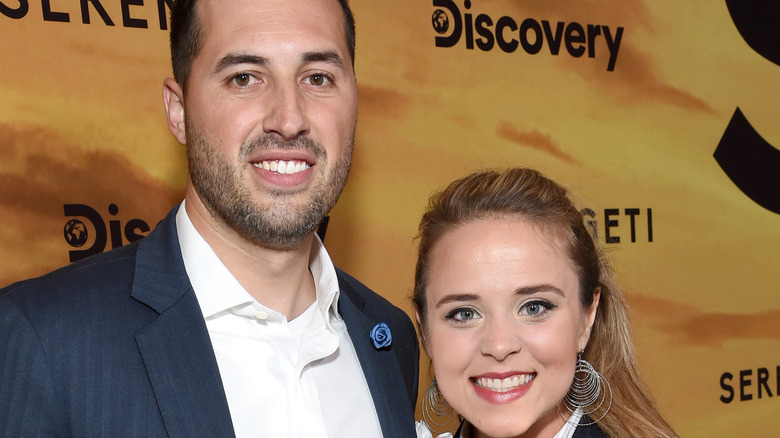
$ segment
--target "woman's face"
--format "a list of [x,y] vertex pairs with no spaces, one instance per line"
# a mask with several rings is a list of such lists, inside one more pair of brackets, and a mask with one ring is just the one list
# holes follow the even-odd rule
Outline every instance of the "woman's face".
[[528,222],[512,217],[499,219],[485,219],[459,226],[443,235],[430,254],[426,299],[428,312],[423,328],[426,348],[432,360],[439,388],[450,405],[484,435],[492,437],[513,437],[525,434],[551,437],[564,423],[556,407],[566,394],[573,379],[577,354],[586,346],[598,303],[598,295],[590,309],[584,310],[579,303],[577,274],[568,257],[554,242],[552,238]]

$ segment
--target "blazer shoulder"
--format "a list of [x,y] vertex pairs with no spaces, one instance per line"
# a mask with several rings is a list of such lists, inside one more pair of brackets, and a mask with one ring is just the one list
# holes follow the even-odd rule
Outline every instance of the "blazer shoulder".
[[345,293],[355,306],[364,311],[369,311],[372,309],[363,309],[368,307],[377,309],[383,313],[389,311],[394,312],[404,312],[388,300],[372,290],[350,275],[336,267],[337,276],[342,293]]
[[126,285],[128,290],[132,281],[135,265],[137,242],[104,253],[98,254],[65,266],[38,277],[22,280],[0,290],[0,299],[5,299],[17,301],[28,301],[55,300],[63,294],[67,295],[67,300],[72,301],[82,294],[88,294],[96,290],[104,291],[110,285]]
[[[85,258],[38,277],[19,281],[0,290],[0,300],[11,300],[19,303],[48,301],[55,302],[61,297],[65,300],[59,306],[92,298],[99,299],[108,295],[127,295],[131,291],[139,258],[148,256],[141,256],[142,248],[150,247],[155,248],[172,246],[161,243],[171,240],[170,234],[175,238],[175,228],[171,231],[173,212],[160,224],[168,224],[162,227],[158,226],[145,238],[121,247]],[[163,256],[153,256],[154,260],[163,259]]]
[[396,327],[403,330],[401,334],[405,337],[410,337],[416,340],[416,334],[413,323],[407,313],[348,274],[336,267],[338,279],[342,294],[359,310],[370,319],[378,321],[391,321],[395,322]]

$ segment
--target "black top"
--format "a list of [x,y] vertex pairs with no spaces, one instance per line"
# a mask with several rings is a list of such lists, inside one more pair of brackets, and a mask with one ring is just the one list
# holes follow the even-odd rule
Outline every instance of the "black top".
[[597,423],[588,425],[583,424],[594,423],[587,415],[583,415],[573,435],[573,438],[610,438],[600,428]]
[[[576,428],[572,438],[610,438],[606,433],[602,431],[598,424],[593,424],[585,425],[593,422],[587,415],[583,415],[580,420],[580,424]],[[454,435],[455,438],[459,438],[465,422],[462,422]]]

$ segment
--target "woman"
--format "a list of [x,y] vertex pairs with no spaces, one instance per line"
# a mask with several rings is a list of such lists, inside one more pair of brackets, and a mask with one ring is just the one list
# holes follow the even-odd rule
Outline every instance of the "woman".
[[[436,378],[424,396],[423,409],[430,419],[430,410],[443,409],[434,402],[442,397],[464,421],[455,436],[463,438],[490,437],[677,437],[674,431],[662,417],[638,371],[629,330],[626,303],[614,283],[607,265],[564,188],[531,169],[510,169],[502,172],[488,171],[476,173],[455,182],[433,197],[420,223],[420,244],[413,301],[424,345],[431,359]],[[421,437],[430,433],[423,422],[417,426]]]

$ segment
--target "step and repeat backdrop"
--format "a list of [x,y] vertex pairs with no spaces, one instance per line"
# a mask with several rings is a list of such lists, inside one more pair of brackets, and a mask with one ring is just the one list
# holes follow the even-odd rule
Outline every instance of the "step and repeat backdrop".
[[[458,177],[477,169],[522,166],[536,167],[571,189],[615,266],[629,299],[642,370],[665,415],[682,436],[766,436],[775,433],[780,396],[780,127],[780,5],[771,1],[571,0],[442,0],[388,1],[352,0],[357,26],[360,109],[353,168],[347,187],[329,220],[324,239],[336,263],[410,313],[417,223],[431,193]],[[170,0],[0,0],[0,255],[0,287],[144,237],[182,197],[186,174],[186,153],[167,130],[161,97],[162,79],[170,74],[167,32]],[[422,358],[421,389],[428,385],[428,358]]]

